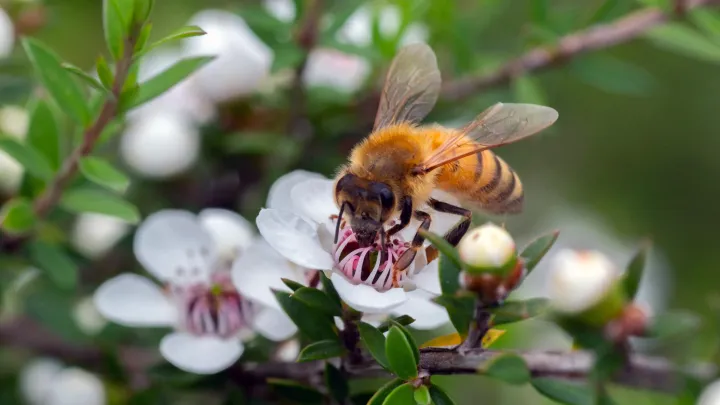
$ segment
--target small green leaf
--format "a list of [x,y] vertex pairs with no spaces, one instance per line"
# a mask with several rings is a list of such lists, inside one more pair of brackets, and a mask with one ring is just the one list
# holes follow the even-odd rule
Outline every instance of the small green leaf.
[[281,278],[281,281],[289,288],[294,291],[296,291],[301,288],[302,288],[306,287],[302,284],[286,278]]
[[575,60],[570,65],[570,70],[575,77],[592,86],[606,92],[631,96],[642,96],[650,93],[655,85],[655,80],[645,69],[607,54],[591,54]]
[[461,266],[461,262],[458,254],[456,249],[448,242],[442,237],[438,235],[431,232],[420,229],[419,233],[429,241],[442,254],[446,255],[451,260],[459,267]]
[[636,295],[640,285],[648,255],[652,244],[648,241],[643,243],[639,250],[630,262],[625,272],[623,282],[627,296],[632,299]]
[[439,387],[435,385],[431,385],[429,389],[432,400],[435,405],[455,405],[455,403],[444,390]]
[[671,51],[690,57],[709,62],[720,63],[720,45],[713,42],[699,32],[680,23],[670,23],[651,29],[645,33],[645,37],[658,46]]
[[474,313],[475,302],[475,298],[471,296],[457,296],[445,294],[441,296],[437,297],[432,301],[446,308],[451,321],[457,332],[462,336],[467,335]]
[[147,43],[151,34],[152,30],[152,22],[148,22],[143,25],[135,45],[134,56],[134,60],[137,61],[140,55],[146,53],[148,48],[147,47]]
[[373,326],[364,322],[358,322],[357,326],[359,331],[361,340],[374,359],[384,368],[389,369],[390,367],[385,351],[386,339],[382,332],[381,332]]
[[125,39],[127,36],[127,29],[129,26],[129,21],[123,18],[124,16],[118,0],[103,0],[103,28],[108,49],[115,60],[119,60],[123,57]]
[[136,59],[146,54],[152,50],[162,45],[168,44],[168,43],[182,39],[187,38],[205,35],[208,34],[198,26],[186,26],[181,28],[167,36],[153,43],[146,48],[135,56]]
[[26,145],[11,137],[0,135],[0,150],[5,152],[22,166],[32,175],[40,179],[47,181],[51,179],[53,175],[53,171],[50,165],[43,155],[34,149]]
[[330,358],[342,356],[345,352],[345,347],[336,339],[331,340],[323,340],[312,343],[307,346],[299,353],[298,362],[302,362],[318,360],[322,360]]
[[415,401],[413,391],[414,391],[413,387],[410,383],[406,383],[397,387],[387,395],[385,399],[382,404],[385,405],[414,405]]
[[38,40],[25,37],[22,41],[23,46],[40,80],[59,107],[67,114],[81,124],[86,125],[92,120],[82,92],[80,88],[69,73],[62,67],[60,58],[51,50]]
[[432,401],[428,387],[424,385],[422,385],[415,389],[413,393],[414,399],[416,404],[421,405],[431,405]]
[[594,405],[594,398],[593,391],[585,385],[576,384],[563,380],[546,377],[534,378],[530,382],[537,391],[548,398],[563,404],[572,405]]
[[551,248],[559,236],[559,231],[555,231],[553,232],[539,237],[525,247],[520,255],[520,257],[524,259],[526,268],[529,274]]
[[366,405],[382,405],[387,397],[392,392],[398,387],[406,383],[402,380],[397,378],[389,381],[379,389],[375,393],[369,400]]
[[390,319],[391,324],[399,329],[405,334],[406,338],[410,345],[413,351],[414,358],[416,363],[419,364],[420,359],[420,355],[419,348],[415,340],[410,332],[403,325],[396,321],[392,319]]
[[689,337],[696,333],[700,326],[700,320],[698,316],[689,312],[677,310],[656,314],[652,319],[646,335],[652,338],[667,340],[671,340],[685,338]]
[[394,324],[398,324],[403,326],[407,326],[413,323],[415,319],[408,315],[403,315],[396,318],[392,318],[389,320],[382,322],[377,328],[380,332],[384,333]]
[[347,380],[339,370],[330,363],[326,363],[325,368],[325,377],[326,385],[332,396],[339,404],[343,404],[348,397],[350,390],[349,385]]
[[391,370],[399,377],[405,380],[409,380],[417,377],[418,373],[417,366],[418,366],[412,345],[408,340],[404,332],[398,326],[392,326],[388,332],[385,343],[385,353]]
[[322,291],[315,288],[303,287],[293,293],[292,297],[305,303],[309,306],[324,312],[331,316],[341,316],[342,312],[341,307],[334,302],[329,296]]
[[702,7],[696,7],[688,11],[688,18],[709,37],[717,42],[720,42],[720,15],[717,11]]
[[181,60],[157,75],[140,84],[139,89],[135,95],[126,99],[122,109],[128,110],[143,104],[155,98],[165,92],[185,79],[193,73],[214,59],[214,57],[206,56],[188,58]]
[[115,168],[109,163],[102,159],[97,157],[88,156],[80,159],[79,166],[80,170],[87,179],[99,185],[118,192],[124,192],[130,184],[130,182],[126,175]]
[[329,298],[338,305],[342,305],[340,297],[331,281],[323,271],[318,271],[320,272],[320,276],[322,288]]
[[515,99],[520,103],[528,103],[542,105],[546,104],[545,95],[536,78],[524,74],[514,78],[512,82]]
[[133,19],[136,23],[141,24],[149,19],[152,10],[154,5],[155,0],[135,0]]
[[20,234],[29,231],[35,226],[37,219],[30,201],[24,198],[14,198],[4,204],[0,212],[0,226],[3,231],[13,234]]
[[106,90],[101,83],[78,67],[69,63],[62,63],[62,67],[66,70],[82,80],[87,84],[94,88],[102,91],[106,91]]
[[118,218],[132,224],[139,222],[140,218],[140,214],[135,206],[115,195],[98,190],[83,188],[67,190],[62,197],[59,205],[66,210],[75,213],[83,213],[87,212],[103,214]]
[[53,170],[57,170],[60,166],[61,159],[60,152],[60,132],[56,118],[47,101],[43,100],[35,100],[29,110],[30,118],[26,142],[43,156]]
[[96,71],[103,85],[106,89],[111,90],[113,86],[114,76],[104,56],[100,55],[96,62]]
[[527,366],[523,358],[515,354],[505,353],[492,358],[488,363],[484,364],[482,368],[478,369],[478,372],[513,385],[521,385],[527,383],[531,377],[530,371]]
[[337,340],[338,337],[334,330],[334,326],[332,318],[316,310],[299,300],[293,299],[289,293],[282,291],[273,290],[277,300],[286,313],[296,325],[302,334],[314,341],[327,340]]
[[272,378],[268,378],[267,382],[276,394],[297,403],[304,404],[322,404],[324,400],[324,395],[311,387],[299,383],[291,380]]
[[500,306],[489,310],[493,313],[492,323],[494,326],[517,322],[542,315],[546,312],[549,306],[549,300],[545,298],[533,298],[528,300],[516,301],[506,301]]
[[453,295],[460,289],[460,280],[461,268],[459,264],[447,255],[441,253],[438,259],[440,283],[442,294]]
[[67,255],[62,248],[40,241],[33,241],[29,246],[29,251],[30,257],[34,264],[40,269],[59,287],[63,289],[73,289],[77,283],[78,275],[78,269],[76,265]]

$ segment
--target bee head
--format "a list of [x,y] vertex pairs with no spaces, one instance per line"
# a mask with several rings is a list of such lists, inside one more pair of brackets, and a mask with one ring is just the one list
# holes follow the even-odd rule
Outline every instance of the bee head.
[[336,242],[340,222],[344,213],[349,216],[351,227],[361,247],[366,247],[373,244],[378,234],[382,229],[383,225],[393,213],[396,199],[391,187],[386,183],[370,181],[349,173],[343,176],[337,181],[335,189],[335,198],[340,210],[340,215],[336,232]]

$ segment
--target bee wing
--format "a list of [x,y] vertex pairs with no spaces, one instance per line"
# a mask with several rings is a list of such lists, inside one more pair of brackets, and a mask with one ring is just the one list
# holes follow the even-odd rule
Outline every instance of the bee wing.
[[497,103],[484,111],[436,149],[432,155],[416,168],[415,172],[427,172],[446,164],[480,151],[516,142],[541,131],[554,123],[558,117],[558,112],[552,108],[544,106],[529,104]]
[[436,103],[440,91],[441,79],[435,54],[429,46],[425,44],[419,43],[406,46],[399,51],[391,64],[382,93],[373,129],[379,129],[400,122],[409,122],[416,123],[422,120],[430,111]]

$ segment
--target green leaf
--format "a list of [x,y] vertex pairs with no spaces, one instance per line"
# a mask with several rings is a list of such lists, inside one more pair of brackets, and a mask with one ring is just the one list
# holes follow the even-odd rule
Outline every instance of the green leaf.
[[78,122],[84,125],[89,125],[91,118],[83,94],[80,88],[69,73],[62,67],[61,60],[55,53],[39,41],[35,39],[24,37],[22,41],[23,46],[32,64],[39,79],[57,104],[64,112]]
[[61,66],[66,70],[74,75],[83,81],[87,84],[96,89],[102,91],[106,91],[102,84],[97,80],[78,67],[69,63],[64,62]]
[[415,319],[408,315],[403,315],[396,318],[392,318],[388,320],[381,323],[377,328],[380,332],[384,333],[394,324],[398,324],[403,326],[407,326],[413,323]]
[[78,278],[78,269],[76,265],[67,255],[62,248],[40,241],[33,241],[29,246],[29,254],[33,263],[47,275],[49,279],[62,289],[71,289],[76,286]]
[[334,325],[331,317],[329,317],[322,313],[317,311],[301,301],[292,298],[290,293],[282,291],[272,290],[281,306],[287,314],[296,325],[302,334],[314,341],[327,340],[337,340],[338,337],[334,330]]
[[571,63],[570,69],[574,76],[586,83],[603,91],[622,95],[637,96],[642,96],[651,92],[655,85],[655,81],[651,75],[645,70],[635,65],[611,56],[607,54],[592,54],[576,60]]
[[708,8],[697,7],[688,11],[688,18],[709,37],[717,42],[720,41],[720,14],[716,10],[712,10]]
[[153,43],[147,47],[141,52],[135,55],[135,60],[146,54],[152,50],[158,47],[181,39],[205,35],[208,34],[198,26],[186,26],[179,29],[167,36]]
[[531,16],[531,20],[534,24],[542,26],[547,22],[548,18],[548,0],[531,0],[531,8],[530,12]]
[[87,179],[99,185],[121,193],[126,190],[130,183],[127,176],[115,168],[109,163],[102,159],[97,157],[88,156],[80,159],[79,166],[81,172]]
[[513,385],[521,385],[530,381],[531,375],[526,363],[523,358],[515,354],[509,353],[505,353],[496,356],[477,370],[478,372]]
[[473,319],[474,314],[475,298],[471,296],[457,296],[445,294],[441,296],[437,297],[432,301],[446,308],[451,321],[457,332],[461,335],[467,335],[470,323]]
[[406,383],[402,380],[397,378],[396,379],[390,380],[379,389],[375,393],[370,399],[367,403],[367,405],[382,405],[387,397],[392,392],[398,387]]
[[642,245],[636,254],[630,262],[623,277],[623,282],[626,294],[631,299],[635,297],[639,288],[651,246],[651,242],[647,241],[642,244]]
[[385,399],[382,404],[385,405],[415,405],[415,401],[413,392],[414,390],[412,384],[406,383],[397,387],[389,393]]
[[0,211],[0,227],[6,232],[13,234],[21,234],[29,231],[35,226],[37,219],[30,201],[24,198],[20,198],[18,197],[10,200],[3,205]]
[[339,370],[330,363],[326,363],[325,368],[325,381],[329,391],[332,396],[339,404],[343,404],[348,397],[350,390],[349,385],[347,380]]
[[506,301],[500,306],[489,310],[493,313],[492,323],[494,326],[522,321],[523,320],[539,316],[545,313],[549,306],[549,300],[545,298],[533,298],[528,300],[516,301]]
[[103,0],[103,28],[106,44],[110,53],[115,60],[120,60],[123,56],[125,40],[127,36],[127,29],[129,26],[129,21],[125,19],[120,4],[120,0]]
[[331,281],[323,271],[319,271],[320,273],[320,277],[323,290],[327,295],[330,299],[338,305],[342,305],[342,301],[341,301],[340,297]]
[[546,103],[545,95],[536,78],[524,74],[514,78],[512,82],[513,91],[516,101],[520,103],[527,103],[543,105]]
[[432,401],[428,387],[424,385],[422,385],[415,389],[413,393],[414,399],[416,404],[421,405],[431,405]]
[[149,40],[152,30],[152,22],[148,22],[143,25],[135,45],[134,54],[134,60],[137,61],[140,55],[146,53],[148,48],[147,47],[147,43]]
[[6,153],[24,167],[27,172],[40,179],[47,181],[53,177],[53,171],[50,165],[43,155],[34,149],[26,145],[11,137],[0,135],[0,149]]
[[673,52],[698,59],[707,62],[720,63],[720,46],[701,34],[695,30],[679,23],[670,23],[651,29],[645,33],[645,37],[658,46]]
[[519,256],[524,259],[526,268],[528,273],[532,271],[539,262],[551,248],[559,236],[559,231],[556,231],[539,237],[526,246]]
[[605,0],[597,9],[592,15],[588,22],[587,22],[586,26],[592,25],[606,20],[610,15],[614,9],[618,6],[619,0]]
[[345,352],[345,347],[336,339],[331,340],[323,340],[312,343],[307,346],[299,353],[298,362],[312,361],[317,360],[322,360],[330,358],[342,356]]
[[273,73],[287,69],[292,69],[297,67],[303,60],[306,54],[302,49],[292,43],[287,43],[276,50],[276,56],[273,60],[271,71]]
[[421,229],[419,233],[429,241],[442,254],[446,255],[451,260],[459,267],[461,266],[461,262],[457,251],[454,247],[441,236]]
[[404,333],[413,351],[414,358],[416,363],[419,364],[420,359],[420,355],[419,348],[415,340],[409,330],[395,320],[391,319],[390,321],[393,326],[397,327],[400,331]]
[[98,190],[82,188],[67,190],[60,200],[60,206],[68,211],[76,213],[83,213],[87,212],[103,214],[115,217],[123,220],[131,224],[139,222],[140,218],[140,214],[135,206],[128,202],[123,200],[118,196],[114,195]]
[[289,380],[273,378],[268,378],[267,382],[276,394],[297,403],[306,404],[322,404],[324,400],[324,395],[311,387]]
[[111,90],[113,86],[114,76],[104,56],[100,55],[96,62],[96,71],[103,85],[106,89]]
[[415,357],[414,350],[405,333],[397,326],[392,326],[388,332],[385,343],[385,353],[391,370],[399,377],[405,380],[409,380],[417,377],[418,373],[417,367],[418,363]]
[[286,278],[281,278],[281,281],[289,288],[294,291],[296,291],[301,288],[302,288],[306,287],[302,284]]
[[389,369],[390,367],[385,350],[386,339],[382,332],[381,332],[373,326],[364,322],[358,322],[357,326],[359,331],[361,340],[374,359],[384,368]]
[[214,59],[214,57],[206,56],[187,58],[179,61],[172,66],[155,76],[140,84],[137,94],[122,99],[123,110],[128,110],[141,105],[159,96],[171,88]]
[[41,100],[35,100],[29,110],[30,116],[26,143],[42,155],[50,166],[53,171],[59,169],[61,160],[60,147],[60,132],[56,118],[47,101]]
[[331,316],[342,316],[342,308],[326,294],[322,291],[315,288],[303,287],[294,292],[292,297],[305,303],[311,307],[319,310]]
[[55,333],[68,342],[73,342],[77,343],[87,341],[87,336],[80,330],[72,316],[74,301],[72,298],[73,294],[60,290],[52,283],[41,283],[34,284],[34,289],[25,297],[24,304],[25,313],[30,317],[43,325],[50,331]]
[[141,24],[149,19],[152,10],[155,2],[154,0],[133,0],[135,1],[133,17],[133,20],[137,23]]
[[440,283],[442,294],[453,295],[460,289],[460,279],[461,269],[460,265],[449,256],[441,253],[438,259]]
[[439,387],[435,385],[431,385],[429,389],[432,400],[435,405],[455,405],[455,403],[444,390]]
[[537,391],[548,398],[563,404],[574,405],[594,405],[594,396],[592,390],[586,386],[568,382],[563,380],[546,377],[534,378],[530,382]]
[[652,318],[646,336],[653,338],[667,340],[672,340],[686,338],[691,336],[696,333],[700,326],[700,319],[697,315],[685,311],[675,310],[657,314]]

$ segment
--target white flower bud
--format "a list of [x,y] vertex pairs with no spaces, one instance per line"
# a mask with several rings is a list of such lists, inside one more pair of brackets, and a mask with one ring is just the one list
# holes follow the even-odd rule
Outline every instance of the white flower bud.
[[317,86],[330,87],[341,92],[352,93],[356,91],[362,86],[370,71],[370,64],[363,58],[355,55],[345,54],[339,51],[331,49],[316,49],[311,52],[309,56],[303,78],[307,86]]
[[[0,109],[0,132],[5,135],[21,140],[25,139],[29,123],[29,117],[28,113],[25,109],[14,106],[7,106]],[[14,194],[20,185],[24,171],[23,167],[18,162],[3,151],[0,151],[0,194]],[[2,23],[0,20],[0,32]]]
[[105,405],[107,402],[105,389],[101,380],[96,376],[78,368],[67,368],[60,372],[50,386],[47,392],[44,404],[51,405],[75,405],[79,404],[88,405]]
[[74,306],[72,315],[76,323],[81,330],[88,335],[95,335],[103,329],[107,323],[107,320],[100,314],[95,305],[92,297],[86,297],[80,301]]
[[720,380],[716,380],[705,387],[698,399],[697,405],[720,405]]
[[482,269],[499,269],[505,267],[515,256],[516,251],[514,241],[508,232],[502,228],[491,223],[487,223],[468,232],[458,244],[458,251],[461,261],[472,267]]
[[55,378],[59,375],[63,368],[62,364],[54,359],[42,358],[38,358],[25,365],[21,370],[19,377],[19,386],[20,392],[26,401],[32,405],[43,405],[50,385]]
[[277,19],[283,22],[290,22],[295,19],[296,15],[295,3],[291,0],[263,0],[262,4],[266,11]]
[[85,256],[89,258],[96,258],[108,252],[128,230],[127,223],[111,216],[92,213],[78,215],[72,234],[72,242],[74,247]]
[[619,271],[607,257],[598,251],[577,251],[566,249],[557,253],[552,260],[548,286],[548,294],[552,305],[557,311],[568,314],[578,314],[591,309],[601,303],[611,292],[616,285],[620,275]]
[[[372,24],[373,14],[371,8],[367,6],[361,6],[351,15],[338,33],[338,38],[341,42],[348,43],[359,46],[367,46],[371,44],[372,38]],[[401,26],[401,10],[395,5],[388,5],[383,7],[378,11],[379,17],[379,30],[381,35],[386,38],[396,37]],[[401,46],[417,42],[425,42],[428,36],[427,27],[417,23],[413,23],[408,26],[399,41]]]
[[7,13],[3,8],[0,8],[0,58],[4,58],[8,56],[12,53],[14,47],[15,41],[15,30],[13,22]]

